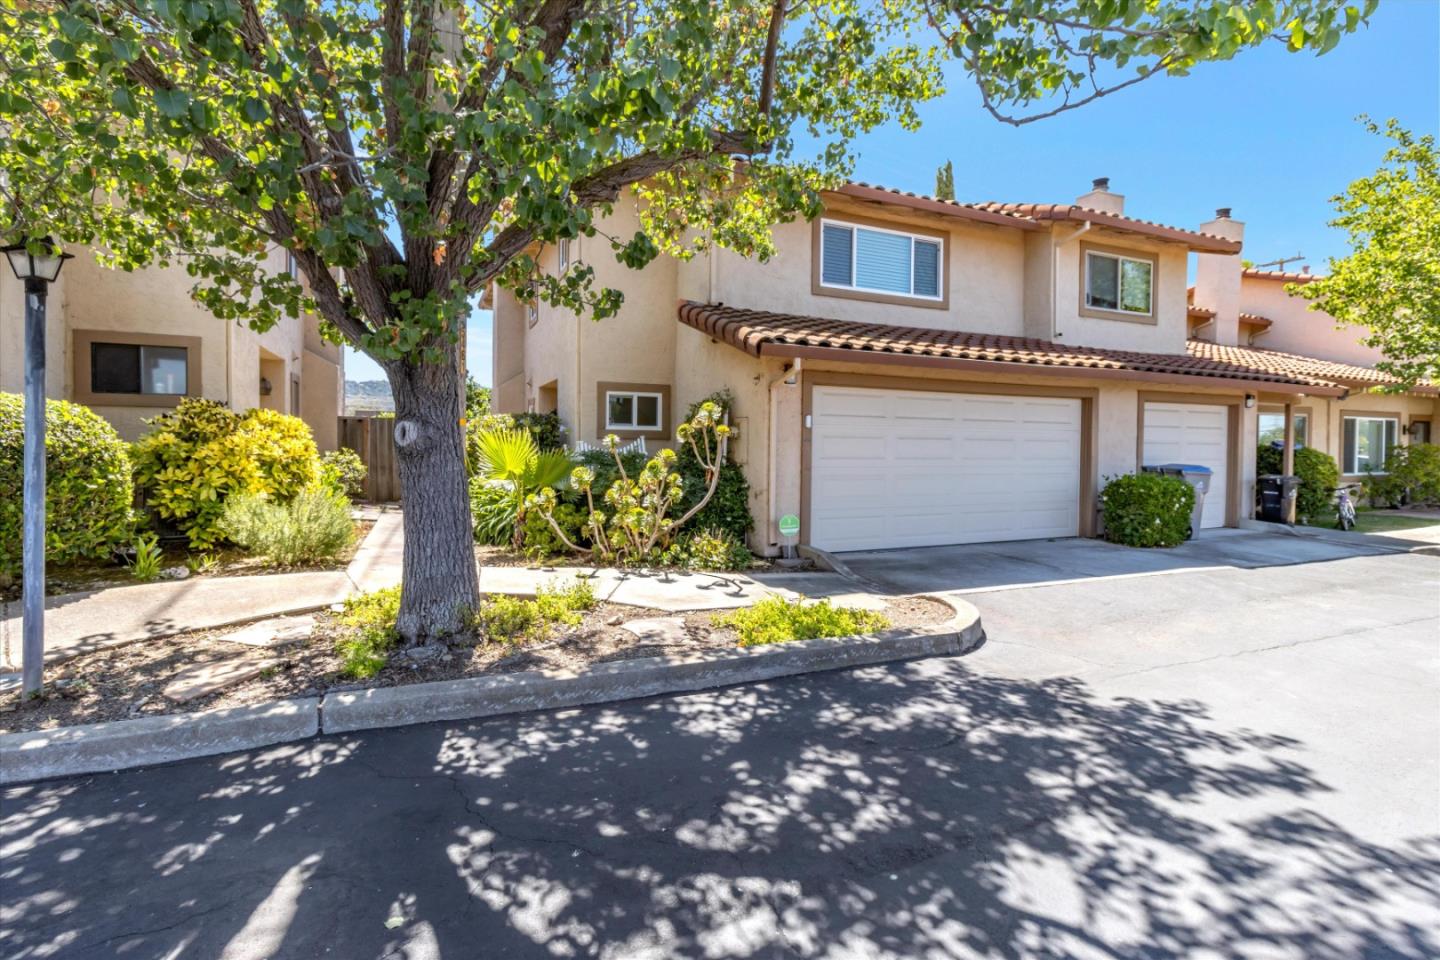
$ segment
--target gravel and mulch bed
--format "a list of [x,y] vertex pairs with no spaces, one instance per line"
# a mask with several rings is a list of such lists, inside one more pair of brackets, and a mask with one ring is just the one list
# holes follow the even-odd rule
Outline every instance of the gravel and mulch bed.
[[[735,632],[712,622],[724,610],[677,614],[603,602],[586,612],[577,627],[555,626],[548,637],[523,644],[469,637],[453,642],[442,659],[418,664],[395,658],[376,675],[360,682],[343,676],[338,643],[352,633],[331,614],[320,614],[309,640],[285,650],[252,649],[223,640],[240,628],[206,631],[136,643],[80,656],[47,670],[45,696],[23,703],[17,688],[0,693],[0,734],[247,705],[285,698],[318,696],[327,693],[533,670],[574,671],[595,663],[736,647]],[[214,694],[184,703],[171,702],[161,691],[182,671],[197,665],[247,659],[279,661],[259,675]],[[883,613],[892,629],[942,623],[954,615],[950,607],[933,599],[892,598]],[[683,617],[684,638],[661,642],[645,642],[619,625],[637,619]]]
[[[233,548],[196,552],[190,550],[182,543],[162,544],[161,568],[186,567],[186,580],[208,577],[228,577],[345,569],[374,525],[374,519],[355,520],[355,538],[352,546],[328,561],[302,566],[281,567]],[[53,596],[142,583],[130,573],[127,565],[118,561],[113,563],[90,562],[46,570],[46,595]],[[8,602],[21,600],[21,578],[0,575],[0,601]],[[197,561],[202,554],[209,559],[205,567],[191,570],[186,561]]]

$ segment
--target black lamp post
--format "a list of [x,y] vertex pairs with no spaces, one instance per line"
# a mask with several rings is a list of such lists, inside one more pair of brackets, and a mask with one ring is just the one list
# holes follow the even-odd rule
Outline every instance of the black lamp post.
[[45,440],[46,424],[45,366],[46,300],[50,283],[56,280],[64,261],[70,258],[49,237],[2,248],[17,278],[23,281],[26,300],[25,321],[25,396],[23,510],[23,654],[22,683],[24,697],[40,694],[43,684],[45,569],[45,500],[46,478]]

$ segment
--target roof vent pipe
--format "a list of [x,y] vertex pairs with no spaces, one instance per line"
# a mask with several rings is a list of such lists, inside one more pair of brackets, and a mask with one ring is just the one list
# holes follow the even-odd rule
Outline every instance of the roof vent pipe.
[[1216,209],[1215,215],[1217,219],[1231,219],[1232,208],[1228,207],[1221,207]]
[[1109,177],[1097,177],[1092,182],[1092,189],[1096,191],[1107,191],[1109,188]]

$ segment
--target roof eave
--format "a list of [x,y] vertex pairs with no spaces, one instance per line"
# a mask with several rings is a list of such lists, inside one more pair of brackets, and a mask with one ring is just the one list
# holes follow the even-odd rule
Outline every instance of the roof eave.
[[998,361],[862,350],[848,348],[799,345],[767,341],[759,343],[754,350],[730,344],[752,356],[923,367],[991,373],[1002,372],[1074,378],[1111,379],[1224,387],[1275,393],[1320,396],[1344,396],[1348,391],[1342,386],[1299,383],[1137,370],[1111,367],[1082,367],[1018,361]]
[[1032,219],[1002,214],[924,197],[909,195],[854,183],[848,183],[830,193],[864,201],[901,207],[951,218],[1002,226],[1028,231],[1042,231],[1046,228]]

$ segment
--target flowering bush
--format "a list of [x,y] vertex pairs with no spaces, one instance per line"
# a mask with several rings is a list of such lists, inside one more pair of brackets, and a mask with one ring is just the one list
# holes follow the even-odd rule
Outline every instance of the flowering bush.
[[589,553],[601,561],[619,564],[654,562],[670,546],[678,529],[704,508],[714,494],[725,458],[730,428],[721,421],[721,408],[713,402],[702,403],[694,416],[676,429],[680,444],[687,445],[701,468],[706,492],[677,519],[670,518],[670,511],[682,501],[685,485],[676,467],[677,455],[672,449],[661,450],[636,475],[627,470],[618,451],[621,442],[613,433],[602,442],[614,459],[618,476],[604,493],[603,500],[610,512],[595,508],[593,492],[596,472],[587,466],[576,467],[569,476],[572,487],[584,495],[587,518],[583,529],[592,546],[580,547],[555,519],[558,500],[553,488],[546,486],[527,500],[543,514],[559,539],[574,552]]
[[1108,481],[1101,494],[1106,537],[1110,541],[1133,547],[1173,547],[1186,540],[1190,531],[1190,514],[1194,504],[1195,493],[1190,484],[1180,477],[1148,473],[1119,476]]

